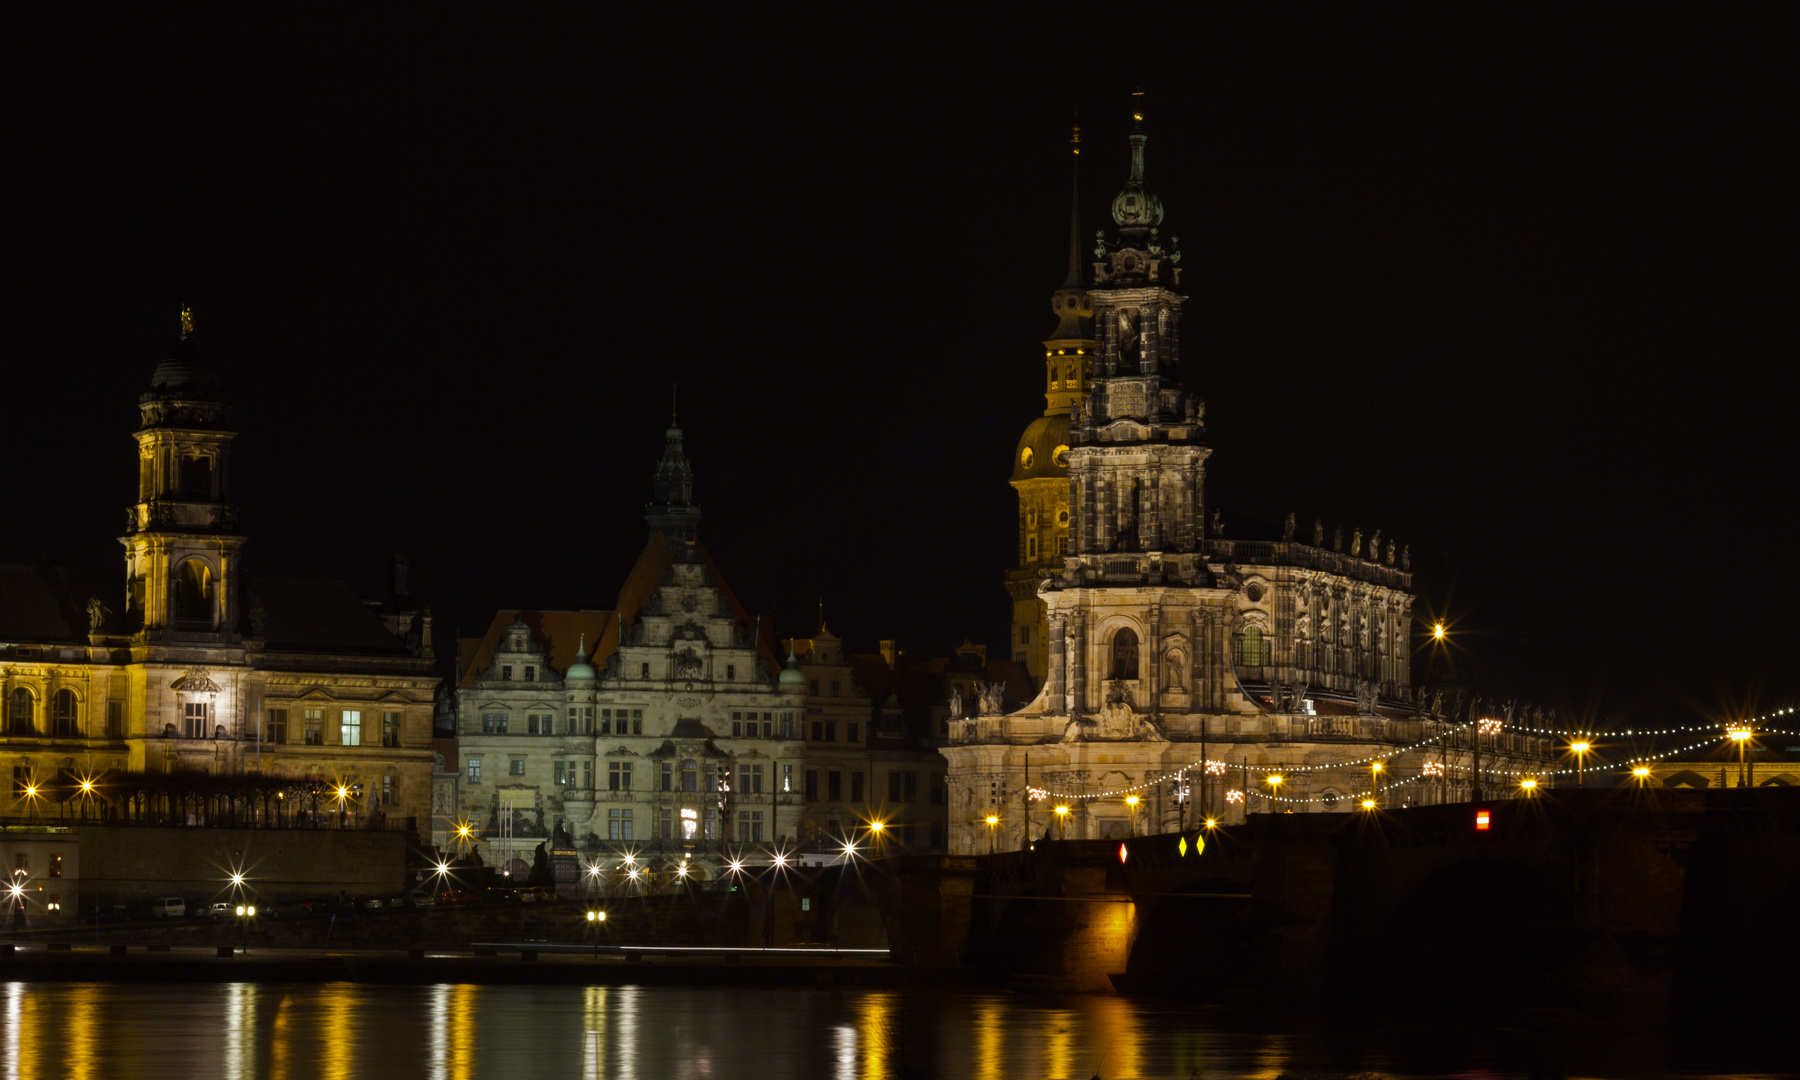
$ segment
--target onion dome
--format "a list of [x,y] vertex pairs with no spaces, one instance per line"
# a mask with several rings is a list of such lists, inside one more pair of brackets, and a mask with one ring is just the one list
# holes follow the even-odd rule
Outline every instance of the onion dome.
[[181,335],[171,355],[159,363],[152,375],[151,388],[154,393],[174,395],[216,397],[221,389],[216,369],[200,356],[193,343],[193,328],[191,310],[183,307],[181,314]]
[[587,661],[587,655],[585,649],[585,634],[578,639],[577,657],[564,674],[565,681],[594,681],[597,677],[597,672]]
[[1130,135],[1131,153],[1130,173],[1127,182],[1112,202],[1112,216],[1122,230],[1136,230],[1155,229],[1163,222],[1164,208],[1160,200],[1148,187],[1145,181],[1145,146],[1147,139],[1143,129],[1143,114],[1141,100],[1135,104],[1133,112],[1133,127]]
[[806,677],[799,667],[791,645],[790,654],[778,678],[778,685],[784,689],[788,688],[803,689],[806,685],[807,681]]

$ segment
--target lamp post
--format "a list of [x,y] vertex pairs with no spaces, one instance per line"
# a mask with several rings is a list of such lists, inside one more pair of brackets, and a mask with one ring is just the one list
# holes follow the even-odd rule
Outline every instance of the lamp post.
[[1538,785],[1538,781],[1533,778],[1525,778],[1520,781],[1520,788],[1528,798],[1534,795]]
[[1128,807],[1128,836],[1135,836],[1135,825],[1136,809],[1140,802],[1140,798],[1134,794],[1127,797],[1125,801]]
[[1578,788],[1584,785],[1584,756],[1591,748],[1591,743],[1584,741],[1578,741],[1571,744],[1571,749],[1577,757],[1578,769]]
[[999,817],[994,814],[989,814],[985,819],[990,831],[990,854],[997,854],[997,826],[999,822]]
[[1066,823],[1067,817],[1070,811],[1070,807],[1066,805],[1059,805],[1054,808],[1058,824],[1058,836],[1059,840],[1066,839]]
[[1751,729],[1744,727],[1739,727],[1728,730],[1728,737],[1736,743],[1739,751],[1739,763],[1740,767],[1739,782],[1740,787],[1748,786],[1747,753],[1747,746],[1752,734]]
[[1277,813],[1275,802],[1279,795],[1280,786],[1284,781],[1284,777],[1278,774],[1273,774],[1267,777],[1267,782],[1271,788],[1271,813]]
[[1371,763],[1371,785],[1370,800],[1379,806],[1379,776],[1384,768],[1384,762],[1377,761]]

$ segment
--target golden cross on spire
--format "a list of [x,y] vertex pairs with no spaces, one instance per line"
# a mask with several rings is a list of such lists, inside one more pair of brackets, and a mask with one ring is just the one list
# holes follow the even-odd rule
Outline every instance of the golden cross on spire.
[[180,317],[181,337],[187,337],[193,333],[193,322],[191,308],[183,304],[180,313]]
[[1072,132],[1071,145],[1073,155],[1077,156],[1080,154],[1081,132],[1077,116],[1077,121],[1072,126]]

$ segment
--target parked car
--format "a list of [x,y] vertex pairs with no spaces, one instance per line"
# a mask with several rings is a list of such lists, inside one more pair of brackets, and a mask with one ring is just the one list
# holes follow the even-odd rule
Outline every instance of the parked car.
[[438,905],[435,897],[427,893],[414,893],[407,899],[410,906],[416,909],[423,910],[433,909]]
[[228,902],[215,902],[206,908],[204,914],[206,918],[211,919],[229,918],[233,916],[235,909],[235,904]]
[[180,897],[170,897],[155,900],[151,906],[151,918],[178,918],[185,917],[187,910],[185,899]]
[[474,895],[464,890],[446,890],[438,894],[436,901],[437,905],[443,907],[463,907],[474,906],[478,901]]
[[380,897],[367,897],[362,900],[360,906],[366,909],[382,909],[385,905],[385,900]]

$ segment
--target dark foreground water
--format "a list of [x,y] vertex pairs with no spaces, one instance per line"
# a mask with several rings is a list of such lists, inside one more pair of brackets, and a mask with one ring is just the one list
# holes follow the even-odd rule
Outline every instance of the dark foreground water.
[[1672,1046],[1653,1037],[1581,1030],[1466,1030],[1438,1023],[1318,1024],[1184,1007],[1168,1001],[1104,997],[1043,998],[969,992],[770,990],[611,987],[286,985],[152,985],[0,983],[3,1080],[49,1077],[323,1078],[620,1077],[949,1078],[1086,1078],[1342,1076],[1463,1076],[1778,1075],[1800,1066],[1780,1045]]

